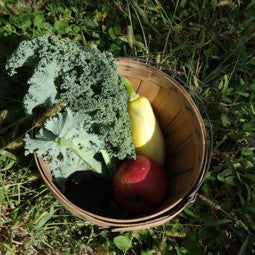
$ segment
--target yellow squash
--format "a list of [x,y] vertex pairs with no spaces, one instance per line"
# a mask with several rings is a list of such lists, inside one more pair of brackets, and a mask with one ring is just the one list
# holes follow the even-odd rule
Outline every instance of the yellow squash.
[[154,160],[163,166],[165,162],[165,143],[164,138],[150,103],[148,99],[135,93],[129,81],[125,79],[124,83],[126,87],[129,94],[128,111],[131,119],[132,125],[132,132],[133,140],[136,150],[137,155],[142,155],[150,158]]

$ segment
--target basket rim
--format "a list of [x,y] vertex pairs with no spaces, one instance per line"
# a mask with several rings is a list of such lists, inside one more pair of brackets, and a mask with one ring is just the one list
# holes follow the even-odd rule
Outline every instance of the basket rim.
[[[107,217],[102,216],[91,213],[79,207],[74,204],[64,196],[54,183],[46,176],[43,168],[39,161],[40,161],[40,157],[37,157],[36,153],[34,153],[35,160],[38,168],[44,180],[51,192],[65,208],[73,214],[84,220],[88,220],[104,227],[119,226],[120,228],[133,223],[134,224],[139,222],[142,224],[149,224],[149,222],[164,215],[168,215],[166,218],[169,220],[173,216],[168,214],[177,207],[183,209],[190,201],[192,194],[195,194],[201,185],[204,180],[206,174],[206,170],[208,170],[210,162],[210,153],[208,153],[208,149],[206,143],[206,133],[204,123],[199,111],[195,103],[192,98],[182,86],[179,82],[175,81],[178,86],[177,89],[181,90],[187,100],[191,104],[193,108],[196,112],[196,116],[201,124],[204,144],[204,156],[199,178],[197,183],[193,185],[191,189],[186,196],[177,200],[176,202],[157,212],[144,216],[128,219],[118,219]],[[172,80],[173,78],[163,71],[158,69],[153,66],[142,63],[138,59],[129,58],[128,60],[147,67],[149,68],[153,68],[154,71],[158,72],[163,75],[168,79]],[[123,61],[127,60],[127,58],[120,58],[115,61]]]

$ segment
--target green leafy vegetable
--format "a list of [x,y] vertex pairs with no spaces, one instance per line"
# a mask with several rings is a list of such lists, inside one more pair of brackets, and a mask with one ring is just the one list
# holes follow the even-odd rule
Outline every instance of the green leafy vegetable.
[[34,139],[30,138],[29,135],[26,136],[25,141],[26,154],[32,153],[35,149],[38,156],[43,156],[48,162],[56,180],[63,189],[66,180],[70,175],[76,171],[83,170],[94,170],[101,174],[103,169],[102,163],[95,158],[96,153],[99,153],[101,146],[101,142],[95,134],[89,134],[86,132],[84,127],[86,124],[85,120],[80,118],[79,114],[73,113],[68,108],[66,112],[58,114],[57,116],[50,119],[45,123],[44,128],[41,129]]
[[[60,40],[56,37],[45,35],[29,41],[23,41],[14,52],[7,61],[6,68],[9,74],[13,75],[22,68],[32,70],[32,74],[28,81],[29,87],[24,99],[24,106],[27,114],[32,114],[35,107],[43,107],[47,109],[52,106],[63,102],[67,104],[69,109],[66,113],[50,120],[34,139],[26,138],[26,147],[27,153],[37,150],[37,154],[42,156],[49,162],[56,180],[64,179],[76,170],[91,168],[99,172],[101,171],[101,166],[97,166],[98,163],[103,163],[113,170],[116,166],[116,161],[121,160],[127,157],[135,158],[135,149],[132,139],[131,123],[127,108],[128,93],[123,83],[123,78],[118,75],[117,67],[111,53],[97,50],[88,46],[82,46],[75,41]],[[90,163],[90,159],[96,160],[94,156],[101,159]],[[66,132],[66,127],[72,127],[71,131]],[[101,153],[101,157],[97,157],[96,153]],[[78,146],[83,147],[77,151]],[[78,124],[82,126],[79,130]],[[57,137],[61,137],[60,141]]]

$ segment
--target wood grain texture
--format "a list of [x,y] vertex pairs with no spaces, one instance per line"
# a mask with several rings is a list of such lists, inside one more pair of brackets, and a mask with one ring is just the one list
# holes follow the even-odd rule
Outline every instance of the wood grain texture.
[[167,157],[175,153],[175,152],[182,143],[186,140],[193,135],[193,130],[191,126],[187,124],[187,120],[186,115],[184,111],[180,110],[176,117],[168,124],[167,129],[165,133],[165,140],[167,145],[167,149],[166,153]]
[[156,97],[161,87],[153,82],[149,81],[142,81],[137,91],[138,94],[144,96],[152,103]]
[[195,166],[196,153],[194,144],[193,137],[190,137],[181,144],[178,149],[173,155],[169,155],[169,158],[166,159],[166,168],[168,173],[172,175],[175,175],[184,172],[188,169],[194,169],[194,173],[196,171]]
[[192,188],[194,172],[194,170],[189,170],[191,171],[186,171],[180,174],[173,177],[169,180],[169,191],[167,191],[171,194],[175,194],[178,195],[182,194],[183,197],[183,193],[186,193],[187,189],[188,189]]
[[137,92],[138,88],[139,88],[140,84],[142,81],[143,80],[139,79],[129,76],[126,75],[125,78],[129,80],[134,90]]
[[164,88],[160,87],[160,90],[159,90],[157,95],[153,101],[152,104],[153,109],[158,120],[160,126],[164,134],[165,135],[169,130],[169,123],[176,117],[179,112],[181,108],[180,107],[175,100],[173,96],[172,92]]

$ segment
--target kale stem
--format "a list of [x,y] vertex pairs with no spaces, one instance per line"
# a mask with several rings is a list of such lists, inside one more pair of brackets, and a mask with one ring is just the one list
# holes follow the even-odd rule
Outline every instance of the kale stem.
[[68,147],[77,155],[83,160],[85,161],[87,165],[88,165],[97,172],[100,173],[101,173],[101,169],[96,167],[90,160],[88,157],[84,156],[82,152],[77,148],[73,145],[73,143],[61,137],[57,137],[56,139],[56,143],[57,142],[59,146],[66,146]]
[[124,84],[126,88],[129,95],[129,101],[131,102],[138,98],[140,96],[136,93],[135,92],[131,84],[128,79],[124,78]]
[[110,170],[110,158],[106,150],[105,149],[101,149],[100,151],[102,155],[103,158],[108,170]]

